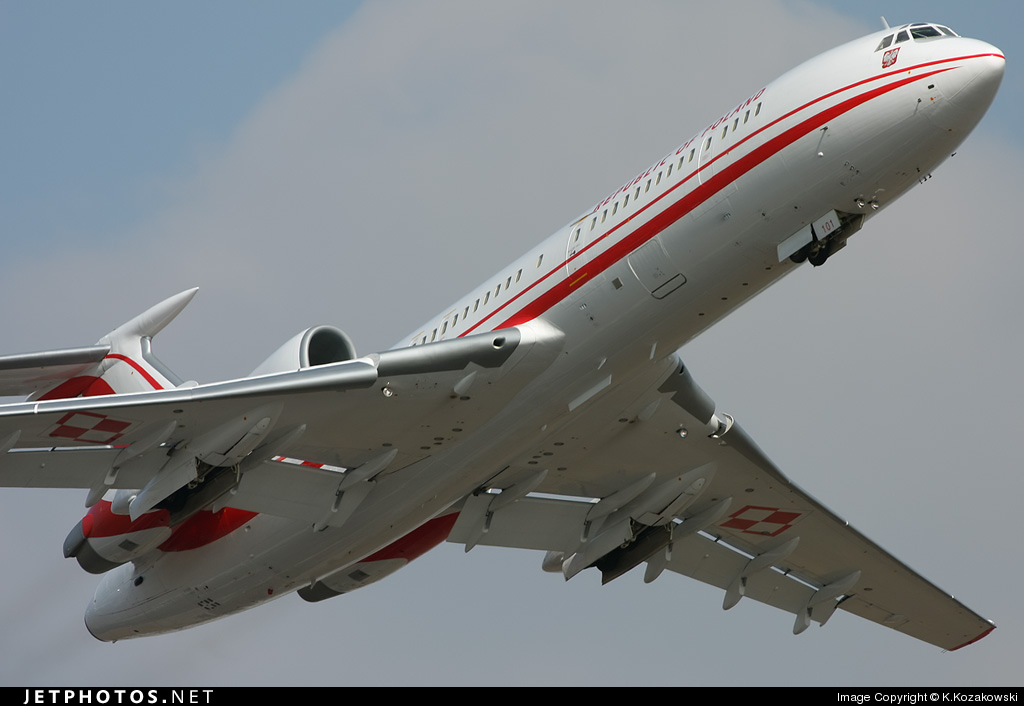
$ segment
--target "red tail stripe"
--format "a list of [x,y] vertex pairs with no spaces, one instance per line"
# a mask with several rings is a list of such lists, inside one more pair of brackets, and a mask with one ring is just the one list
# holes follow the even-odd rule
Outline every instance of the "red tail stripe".
[[151,374],[135,361],[128,357],[121,354],[110,353],[105,357],[108,359],[114,359],[122,361],[128,364],[136,370],[152,386],[154,390],[159,390],[164,389]]

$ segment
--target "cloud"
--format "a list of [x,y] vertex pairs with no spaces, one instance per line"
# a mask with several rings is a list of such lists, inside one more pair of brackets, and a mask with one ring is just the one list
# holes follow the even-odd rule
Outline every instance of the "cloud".
[[[182,322],[185,339],[228,341],[232,355],[218,364],[206,356],[173,349],[194,376],[206,379],[244,373],[259,362],[260,353],[305,326],[325,322],[351,329],[360,349],[386,347],[449,300],[541,239],[699,128],[709,113],[731,104],[737,91],[752,91],[812,49],[783,45],[752,72],[740,49],[756,44],[781,10],[766,3],[753,21],[734,24],[724,42],[701,30],[717,20],[715,9],[684,9],[671,3],[638,4],[627,11],[609,2],[578,5],[521,4],[513,8],[454,3],[427,6],[393,3],[365,6],[312,53],[299,73],[265,98],[221,150],[207,155],[194,175],[168,190],[164,206],[126,232],[46,257],[2,278],[7,292],[44,289],[51,294],[28,302],[22,320],[52,316],[55,301],[104,332],[144,304],[196,284],[204,289]],[[92,301],[124,302],[123,307],[93,307]]]

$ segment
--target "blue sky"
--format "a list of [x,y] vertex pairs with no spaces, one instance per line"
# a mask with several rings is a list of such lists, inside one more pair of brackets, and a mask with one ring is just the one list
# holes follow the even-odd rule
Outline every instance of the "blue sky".
[[[947,656],[848,617],[793,639],[788,617],[757,605],[721,612],[719,595],[671,576],[645,588],[631,575],[602,588],[582,575],[568,584],[539,571],[539,555],[444,546],[375,587],[312,607],[289,596],[254,611],[180,634],[110,646],[94,642],[80,622],[96,580],[60,557],[61,541],[83,511],[80,493],[0,492],[0,562],[9,578],[1,588],[0,684],[294,683],[976,684],[1017,683],[1024,613],[1005,587],[1019,583],[1018,478],[1020,299],[1018,225],[1012,208],[1021,187],[1019,8],[1014,3],[779,2],[688,8],[670,2],[479,5],[471,3],[146,3],[0,2],[0,237],[0,296],[6,353],[85,344],[169,294],[198,284],[200,295],[157,341],[157,353],[183,376],[204,380],[243,375],[294,333],[316,323],[342,326],[363,352],[385,348],[721,112],[800,60],[889,23],[931,19],[998,45],[1008,56],[1007,78],[990,114],[953,160],[858,236],[826,269],[801,269],[682,352],[704,388],[749,431],[790,476],[896,555],[995,620],[1001,629],[971,649]],[[615,85],[614,100],[594,100]],[[209,656],[239,656],[226,666]]]
[[0,228],[12,236],[19,255],[28,244],[59,247],[65,238],[96,238],[128,228],[159,203],[161,185],[171,178],[186,178],[208,151],[216,151],[262,98],[300,69],[312,47],[353,12],[357,3],[310,0],[286,9],[276,2],[247,2],[150,4],[115,0],[103,3],[0,3],[0,85],[4,86],[3,134],[0,138],[2,162],[19,168],[0,171]]

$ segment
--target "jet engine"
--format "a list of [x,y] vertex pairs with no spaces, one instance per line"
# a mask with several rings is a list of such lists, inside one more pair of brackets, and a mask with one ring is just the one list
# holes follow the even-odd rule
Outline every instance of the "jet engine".
[[316,326],[301,332],[285,343],[264,361],[250,375],[258,376],[291,371],[316,366],[340,362],[356,358],[355,347],[349,336],[339,329],[331,326]]
[[168,510],[156,509],[144,514],[134,521],[128,516],[128,503],[137,491],[118,490],[110,500],[102,499],[90,508],[88,514],[72,528],[64,544],[64,556],[68,558],[75,557],[82,568],[89,573],[100,574],[139,557],[162,544],[171,536]]

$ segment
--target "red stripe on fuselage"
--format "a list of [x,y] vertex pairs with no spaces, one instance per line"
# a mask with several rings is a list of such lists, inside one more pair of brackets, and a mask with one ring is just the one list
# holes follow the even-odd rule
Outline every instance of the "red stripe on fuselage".
[[[610,261],[605,252],[587,265],[587,275],[598,274],[684,216],[697,206],[816,127],[874,98],[911,83],[956,68],[947,67],[892,82],[850,98],[805,120],[765,143],[706,181],[611,248],[618,254]],[[781,122],[814,105],[849,90],[898,75],[904,75],[916,69],[977,58],[1002,56],[997,54],[976,54],[928,62],[863,79],[818,97],[790,111],[755,131],[689,174],[635,213],[562,262],[462,333],[458,337],[468,335],[524,297],[532,290],[563,271],[567,264],[580,257],[638,216],[651,208],[719,160],[735,151],[745,143]],[[538,317],[567,297],[571,288],[564,278],[493,328],[498,329],[521,324]],[[675,215],[667,224],[663,217],[668,211]],[[662,224],[657,228],[651,228],[655,222]],[[735,169],[742,164],[744,169]],[[773,149],[765,150],[771,144]]]
[[[572,283],[565,277],[503,321],[496,328],[514,326],[535,319],[567,297],[574,285],[607,269],[641,245],[663,231],[726,187],[811,131],[866,102],[906,85],[955,68],[946,67],[889,83],[855,96],[813,115],[756,148],[708,179],[588,263],[586,272],[577,273]],[[635,213],[568,258],[461,334],[467,335],[526,295],[551,277],[563,272],[567,264],[603,242],[636,217],[654,206],[720,159],[734,152],[748,141],[781,122],[814,105],[846,91],[919,68],[997,54],[983,54],[936,61],[867,78],[823,95],[792,110],[755,131],[689,174]],[[200,512],[174,530],[175,534],[159,548],[164,551],[182,551],[199,547],[219,539],[244,524],[257,514],[226,507],[218,513]],[[457,517],[457,513],[432,520],[364,560],[371,561],[400,557],[410,560],[431,549],[446,538]],[[156,381],[132,361],[122,356],[115,356],[132,365],[158,389]]]
[[[907,84],[950,69],[941,69],[875,89],[840,103],[807,119],[745,155],[654,216],[650,220],[594,258],[587,266],[590,276],[599,274],[685,216],[695,208],[741,177],[805,135],[829,121],[876,97]],[[518,325],[538,317],[567,297],[572,287],[565,279],[498,325],[498,329]],[[578,256],[600,243],[626,224],[622,222],[579,252]],[[703,169],[716,161],[712,159]],[[721,153],[716,159],[728,153]]]

